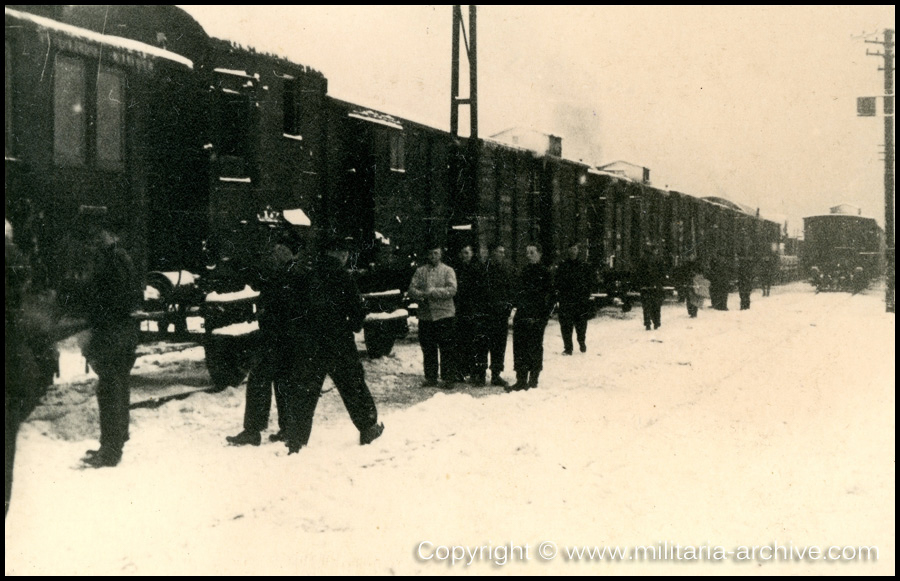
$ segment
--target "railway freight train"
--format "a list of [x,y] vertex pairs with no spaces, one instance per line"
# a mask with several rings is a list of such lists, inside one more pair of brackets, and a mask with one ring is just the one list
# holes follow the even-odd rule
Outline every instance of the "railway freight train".
[[862,216],[859,208],[846,204],[832,207],[829,214],[804,217],[803,262],[812,283],[821,291],[847,291],[858,292],[866,288],[881,272],[881,260],[884,248],[884,234],[875,219]]
[[311,68],[210,37],[191,16],[173,6],[6,6],[6,132],[5,181],[6,212],[20,244],[50,289],[59,285],[80,254],[70,235],[79,216],[103,215],[140,267],[147,287],[141,323],[147,338],[202,341],[215,386],[233,385],[243,378],[255,336],[255,290],[246,284],[243,271],[255,264],[273,239],[287,234],[306,240],[310,252],[323,236],[352,236],[358,246],[354,264],[368,309],[364,338],[371,356],[384,355],[407,329],[407,313],[400,306],[414,260],[426,240],[449,246],[503,244],[518,264],[528,243],[539,242],[552,262],[570,240],[581,242],[597,275],[597,292],[615,293],[651,244],[661,248],[672,270],[687,261],[761,255],[779,240],[780,226],[726,203],[663,190],[560,157],[558,150],[534,151],[490,141],[456,138],[443,131],[330,97],[325,76]]

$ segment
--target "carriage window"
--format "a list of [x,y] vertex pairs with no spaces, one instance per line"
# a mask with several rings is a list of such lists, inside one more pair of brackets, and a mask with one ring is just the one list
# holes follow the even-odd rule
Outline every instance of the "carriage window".
[[283,109],[283,133],[289,135],[299,135],[301,118],[299,105],[300,99],[300,92],[295,79],[284,79]]
[[97,160],[99,166],[113,169],[120,168],[123,161],[124,141],[123,137],[124,119],[124,75],[119,71],[101,66],[97,81]]
[[250,119],[250,106],[248,96],[225,90],[222,94],[222,105],[220,112],[221,151],[222,155],[241,157],[245,156],[248,138],[247,131]]
[[249,170],[250,138],[251,118],[252,114],[250,97],[228,88],[223,88],[219,96],[218,122],[217,126],[219,134],[219,171],[222,177],[247,177]]
[[396,171],[405,171],[405,141],[403,133],[397,132],[392,132],[390,136],[390,169]]
[[58,165],[81,165],[85,163],[86,145],[85,75],[85,65],[80,59],[57,55],[54,67],[54,159]]
[[13,154],[12,113],[12,61],[10,44],[7,40],[5,43],[6,66],[5,71],[5,106],[6,122],[5,155],[8,159]]

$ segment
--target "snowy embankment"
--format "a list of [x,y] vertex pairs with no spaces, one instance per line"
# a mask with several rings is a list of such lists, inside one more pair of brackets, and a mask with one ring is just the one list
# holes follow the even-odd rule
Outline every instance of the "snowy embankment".
[[[240,431],[244,387],[133,411],[131,435],[122,464],[114,469],[80,470],[77,461],[97,431],[92,400],[82,402],[73,422],[42,407],[20,433],[12,508],[6,524],[6,574],[435,573],[667,573],[769,574],[894,572],[894,317],[883,313],[883,295],[814,294],[802,284],[776,290],[765,300],[755,293],[752,311],[703,312],[689,320],[681,305],[665,305],[661,330],[644,332],[638,308],[625,316],[611,311],[589,323],[587,353],[563,358],[556,323],[547,328],[545,367],[538,390],[505,395],[499,388],[419,389],[421,356],[415,343],[398,344],[393,356],[366,364],[367,376],[387,430],[370,446],[362,447],[335,390],[322,396],[309,448],[290,458],[279,443],[241,449],[224,446],[224,436]],[[879,546],[877,563],[791,562],[571,562],[562,557],[564,545],[656,546],[660,543],[733,548],[743,545]],[[497,565],[485,554],[470,566],[417,558],[421,541],[442,545],[489,546],[530,545],[529,559]],[[204,382],[194,351],[144,357],[136,370],[138,381]],[[544,540],[558,544],[560,556],[544,562],[535,551]],[[511,344],[505,376],[511,379]]]

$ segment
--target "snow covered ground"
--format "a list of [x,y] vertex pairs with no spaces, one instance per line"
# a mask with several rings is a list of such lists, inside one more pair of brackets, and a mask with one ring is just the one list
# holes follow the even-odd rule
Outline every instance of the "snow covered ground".
[[[309,448],[290,458],[280,443],[244,448],[226,447],[224,437],[241,429],[244,387],[217,394],[200,393],[155,408],[132,411],[131,439],[120,467],[83,471],[78,458],[96,442],[97,422],[92,379],[81,369],[56,386],[20,433],[12,504],[5,533],[6,574],[311,574],[322,573],[727,574],[847,574],[895,572],[895,451],[894,316],[884,313],[883,292],[814,294],[806,284],[777,288],[765,299],[755,292],[751,311],[703,311],[691,321],[681,304],[665,304],[661,330],[643,331],[639,307],[626,315],[609,308],[588,325],[588,353],[563,358],[558,325],[552,321],[545,334],[545,368],[539,389],[507,395],[498,388],[421,389],[421,354],[412,340],[397,345],[392,356],[364,364],[387,431],[377,442],[363,448],[335,390],[322,396]],[[644,560],[592,561],[565,558],[566,546],[661,546],[697,546],[730,551],[742,546],[878,546],[878,561],[844,563],[807,559]],[[209,386],[200,348],[145,348],[135,370],[135,398]],[[470,565],[440,559],[456,545],[482,551]]]

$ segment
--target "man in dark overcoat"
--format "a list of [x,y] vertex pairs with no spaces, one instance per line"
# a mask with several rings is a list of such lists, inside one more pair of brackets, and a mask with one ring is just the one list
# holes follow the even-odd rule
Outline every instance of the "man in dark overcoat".
[[646,330],[657,329],[661,326],[661,308],[664,297],[665,269],[657,246],[650,246],[647,253],[641,261],[638,267],[636,276],[637,284],[640,289],[640,297],[643,314],[643,322]]
[[488,338],[486,333],[487,299],[486,273],[481,261],[475,258],[471,245],[466,245],[460,250],[458,263],[456,268],[457,290],[455,301],[457,320],[457,330],[456,353],[458,365],[457,373],[458,379],[462,380],[468,375],[473,385],[483,386],[486,381]]
[[100,447],[96,450],[89,450],[83,460],[85,465],[98,468],[116,466],[121,460],[124,444],[129,438],[130,375],[135,362],[139,331],[139,321],[131,315],[140,307],[142,297],[139,279],[133,261],[116,236],[105,225],[102,217],[82,216],[81,231],[86,237],[89,260],[87,271],[82,273],[81,283],[76,291],[80,295],[73,301],[79,314],[87,321],[89,337],[83,349],[84,356],[98,376],[97,392],[100,426]]
[[236,435],[227,437],[228,443],[235,446],[250,445],[258,446],[261,442],[261,432],[268,426],[273,390],[278,414],[278,432],[269,436],[271,441],[284,441],[288,424],[288,399],[290,391],[298,389],[296,383],[309,359],[307,286],[309,275],[300,257],[300,248],[295,245],[294,249],[284,242],[273,246],[261,265],[251,276],[250,285],[260,293],[258,299],[258,321],[260,330],[255,358],[247,382],[243,431]]
[[710,296],[712,309],[727,311],[728,296],[731,290],[733,274],[729,261],[722,257],[718,257],[712,261],[709,278],[710,282]]
[[527,246],[526,251],[527,264],[521,271],[515,298],[516,311],[513,323],[513,341],[514,363],[517,379],[516,384],[507,388],[510,392],[537,387],[540,374],[542,370],[544,332],[555,302],[551,273],[548,268],[541,263],[542,253],[541,247],[537,243]]
[[574,327],[581,353],[587,352],[586,335],[587,323],[592,314],[591,295],[593,278],[590,266],[586,262],[579,259],[580,250],[577,242],[572,242],[567,249],[567,258],[557,266],[555,276],[555,284],[559,306],[558,311],[559,320],[564,346],[564,355],[571,355],[573,351],[572,332]]
[[307,371],[303,372],[289,400],[291,425],[286,442],[290,453],[296,453],[309,442],[316,407],[326,375],[332,378],[354,425],[360,433],[360,445],[369,444],[381,435],[384,429],[383,423],[379,423],[376,405],[365,380],[364,370],[357,351],[354,334],[362,329],[365,315],[361,296],[351,274],[345,269],[349,254],[349,241],[341,238],[325,242],[325,252],[319,256],[312,269],[309,287],[309,336],[312,340],[312,356]]
[[740,310],[746,310],[750,309],[752,289],[753,290],[756,267],[756,262],[748,257],[742,257],[738,263],[738,289],[740,301]]
[[505,364],[505,354],[507,347],[509,331],[509,319],[512,309],[514,275],[506,260],[506,250],[502,245],[498,244],[491,249],[489,259],[485,265],[487,289],[486,294],[486,312],[485,323],[487,339],[487,350],[490,356],[491,385],[505,387],[509,384],[501,377]]

